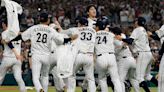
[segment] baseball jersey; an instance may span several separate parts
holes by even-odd
[[[5,6],[7,14],[7,17],[8,21],[7,19],[8,25],[8,29],[11,29],[9,30],[15,32],[16,36],[18,34],[20,30],[18,18],[18,14],[22,14],[22,10],[23,10],[21,6],[21,4],[20,6],[17,2],[10,0],[1,0],[2,2],[1,1],[1,6]]]
[[[93,53],[94,51],[95,42],[96,36],[96,31],[91,27],[75,27],[77,28],[72,28],[68,29],[68,35],[73,34],[78,34],[78,37],[76,41],[75,41],[78,48],[80,52],[85,53],[89,52]]]
[[[51,50],[52,39],[53,40],[54,40],[56,44],[63,44],[64,40],[64,38],[60,35],[62,34],[57,33],[56,30],[55,30],[47,25],[39,24],[34,26],[33,26],[28,29],[24,32],[22,34],[22,38],[24,41],[29,40],[31,40],[31,51],[33,55],[33,53],[36,54],[50,54]]]
[[[96,24],[96,20],[91,20],[93,19],[88,18],[88,26],[93,28],[97,27],[94,25]]]
[[[158,30],[156,32],[158,36],[161,40],[161,43],[163,43],[164,39],[164,25],[162,25],[162,27]]]
[[[132,56],[132,54],[128,46],[122,41],[115,39],[114,41],[115,49],[115,53],[118,59],[124,57]],[[126,38],[125,34],[121,34],[122,38]]]
[[[98,31],[96,36],[96,40],[95,51],[97,55],[99,54],[112,52],[113,54],[114,52],[114,39],[115,35],[113,33],[101,30],[102,31]]]
[[[3,56],[11,57],[15,57],[15,55],[12,50],[11,50],[7,44],[4,44],[4,49]],[[5,42],[9,42],[11,39],[11,35],[12,37],[11,31],[5,30],[7,31],[3,31],[2,34],[2,40],[7,41]],[[16,50],[17,50],[18,54],[20,54],[21,50],[21,40],[17,41],[13,41],[12,43]],[[13,35],[14,35],[14,34],[13,33]]]
[[[138,27],[134,29],[130,37],[131,38],[135,39],[134,40],[133,44],[134,42],[133,46],[134,46],[133,52],[142,51],[150,51],[149,42],[147,33],[145,29],[143,28],[145,27]]]

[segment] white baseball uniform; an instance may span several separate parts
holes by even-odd
[[[96,69],[98,73],[98,77],[100,86],[101,88],[101,92],[108,92],[107,79],[107,74],[110,74],[111,79],[114,85],[114,88],[115,92],[122,92],[122,89],[119,77],[117,66],[116,59],[114,53],[115,53],[114,48],[114,35],[113,33],[101,30],[97,32],[96,43],[95,47],[95,51],[97,56],[96,61]]]
[[[125,92],[125,85],[124,83],[126,79],[129,79],[132,84],[132,85],[134,88],[135,92],[139,92],[139,84],[136,78],[136,61],[132,55],[132,54],[129,48],[126,44],[121,41],[118,40],[114,40],[116,41],[114,42],[118,44],[115,49],[116,53],[116,55],[115,53],[117,61],[119,76],[120,76],[120,80],[122,85],[122,90],[123,88],[122,92]]]
[[[14,75],[15,78],[19,86],[20,90],[20,92],[26,92],[24,81],[23,81],[21,73],[21,65],[22,65],[21,61],[18,61],[15,56],[15,55],[12,51],[8,46],[9,45],[4,44],[4,49],[2,62],[0,66],[0,85],[1,85],[8,69],[9,68],[11,67],[13,71]],[[6,31],[2,32],[2,40],[6,41],[4,42],[8,42],[12,39],[10,39],[11,35],[7,29]],[[21,49],[21,40],[13,42],[12,43],[20,55]]]
[[[152,76],[150,73],[151,69],[151,65],[153,57],[151,52],[150,49],[149,45],[148,36],[146,30],[142,27],[138,27],[134,29],[130,37],[131,38],[133,38],[134,39],[133,44],[133,52],[138,53],[138,57],[136,58],[137,62],[136,73],[137,71],[137,80],[139,80],[139,84],[140,83],[146,79],[147,80],[151,80]]]
[[[160,64],[159,73],[159,77],[158,88],[158,92],[163,92],[164,90],[164,56],[163,54]],[[164,40],[164,25],[162,25],[162,27],[157,31],[156,32],[158,36],[161,40],[161,44],[163,44]]]
[[[158,87],[158,92],[163,92],[164,90],[164,54],[163,54],[160,64],[159,74]]]
[[[53,75],[53,76],[55,83],[55,87],[57,92],[63,91],[65,86],[67,86],[66,83],[68,76],[72,75],[73,71],[73,65],[75,60],[73,60],[72,59],[73,59],[75,59],[76,53],[77,55],[77,50],[74,44],[74,42],[72,43],[68,43],[64,45],[56,45],[56,42],[55,44],[53,40],[52,43],[52,49],[51,47],[53,54],[52,52],[50,59],[51,57],[50,62],[50,70]],[[69,37],[65,34],[61,34],[61,36],[65,37],[63,38],[67,38]],[[60,74],[62,73],[63,75],[61,76]],[[71,59],[70,60],[67,59]]]
[[[156,32],[161,41],[162,44],[164,41],[164,25],[162,25],[162,27],[158,30]]]
[[[47,92],[48,88],[48,82],[49,66],[49,61],[51,50],[51,46],[52,40],[54,40],[56,44],[63,44],[64,40],[64,39],[60,34],[55,31],[57,30],[55,30],[50,27],[46,25],[40,24],[33,26],[28,29],[24,32],[22,34],[22,38],[24,41],[29,40],[31,40],[31,44],[32,60],[32,66],[33,82],[35,87],[37,91],[38,92],[42,89],[46,92]],[[39,77],[42,80],[40,81],[39,82]],[[40,76],[41,74],[41,78]]]
[[[7,14],[7,18],[8,26],[9,31],[15,32],[13,33],[15,34],[13,38],[16,37],[20,30],[18,16],[18,14],[22,14],[22,10],[23,10],[21,6],[21,4],[20,6],[17,2],[10,0],[1,0],[1,6],[5,6]]]
[[[96,20],[92,20],[91,18],[86,19],[88,20],[88,26],[94,28],[95,28]]]
[[[88,81],[89,91],[90,92],[96,92],[95,80],[94,75],[94,64],[93,57],[95,41],[96,35],[96,31],[91,27],[80,27],[76,28],[71,28],[67,31],[70,32],[66,34],[70,35],[68,34],[78,34],[79,37],[78,38],[76,41],[76,44],[78,48],[79,52],[77,55],[74,66],[74,72],[73,76],[71,76],[68,80],[69,86],[67,92],[75,92],[76,84],[76,78],[75,80],[76,73],[79,69],[79,68],[83,67],[85,74],[86,80]]]

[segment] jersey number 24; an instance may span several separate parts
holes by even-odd
[[[102,43],[106,44],[107,42],[107,37],[105,36],[98,36],[96,37],[97,43],[98,44],[102,44]]]

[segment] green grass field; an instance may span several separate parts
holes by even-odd
[[[0,86],[0,92],[19,92],[18,87],[16,86]],[[55,92],[54,88],[53,87],[49,87],[49,91],[47,92]],[[157,88],[153,87],[155,88],[151,88],[151,92],[157,92]],[[82,92],[80,88],[78,86],[76,89],[76,92]],[[26,92],[35,92],[35,90],[33,89],[29,90]],[[109,92],[113,92],[112,91],[109,87]],[[141,91],[139,92],[144,92],[141,88]],[[133,92],[135,91],[130,91]]]

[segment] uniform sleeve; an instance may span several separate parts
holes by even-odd
[[[22,40],[25,41],[30,40],[31,36],[32,28],[30,28],[28,29],[20,35],[22,35]]]
[[[135,40],[137,40],[139,35],[139,30],[133,30],[133,31],[130,37],[131,38]]]
[[[7,36],[3,33],[2,34],[2,40],[6,40]]]
[[[5,33],[2,33],[2,40],[6,42],[9,42],[10,40],[9,36]]]
[[[160,54],[162,56],[164,52],[164,43],[163,43],[161,48],[159,52],[159,56]]]
[[[56,44],[60,45],[64,43],[64,39],[63,35],[57,32],[53,29],[51,29],[52,31],[52,38],[56,43]]]
[[[77,34],[77,30],[74,28],[70,28],[66,30],[65,29],[65,34],[67,34],[69,36],[76,34]]]
[[[21,5],[20,5],[16,2],[14,1],[11,1],[13,5],[14,4],[17,10],[18,15],[19,14],[22,14],[23,10]]]
[[[22,14],[23,10],[21,5],[17,4],[16,3],[17,9],[18,14]]]
[[[160,29],[156,31],[156,33],[160,39],[161,38],[164,37],[164,24]]]

